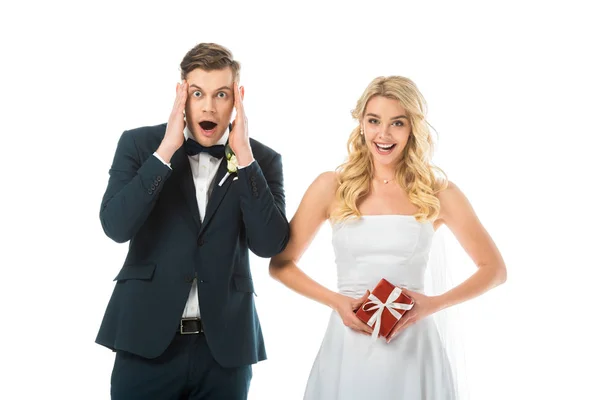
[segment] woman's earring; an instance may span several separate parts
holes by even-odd
[[[361,125],[360,131],[360,135],[364,135],[362,126]]]

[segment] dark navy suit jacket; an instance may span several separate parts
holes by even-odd
[[[286,218],[281,155],[255,140],[250,140],[255,162],[231,176],[221,186],[217,186],[227,171],[225,158],[221,161],[209,198],[204,220],[200,218],[189,161],[182,146],[171,158],[171,169],[153,155],[165,135],[166,124],[125,131],[119,141],[112,165],[107,188],[102,201],[100,216],[102,226],[107,236],[120,243],[129,241],[129,250],[123,266],[115,279],[116,283],[95,342],[114,350],[122,350],[152,359],[163,353],[172,340],[178,327],[193,281],[197,280],[201,313],[207,343],[213,356],[221,366],[232,367],[252,364],[266,358],[261,328],[255,308],[253,282],[249,266],[249,250],[261,257],[271,257],[284,250],[289,238],[289,225]]]

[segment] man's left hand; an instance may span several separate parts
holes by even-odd
[[[234,104],[236,111],[236,117],[232,124],[232,127],[229,138],[229,144],[236,156],[238,163],[238,165],[243,167],[249,165],[254,159],[249,140],[248,129],[248,122],[244,111],[243,100],[244,86],[240,87],[237,82],[234,82]]]

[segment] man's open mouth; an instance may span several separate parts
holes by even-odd
[[[212,121],[203,121],[201,122],[200,123],[200,127],[205,131],[212,131],[217,125],[218,124]]]

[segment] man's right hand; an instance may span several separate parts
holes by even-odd
[[[167,163],[170,163],[171,158],[175,152],[182,146],[184,139],[184,133],[185,125],[184,114],[186,102],[188,94],[188,83],[184,80],[180,85],[178,82],[176,89],[176,98],[168,121],[165,135],[157,151],[158,155]]]

